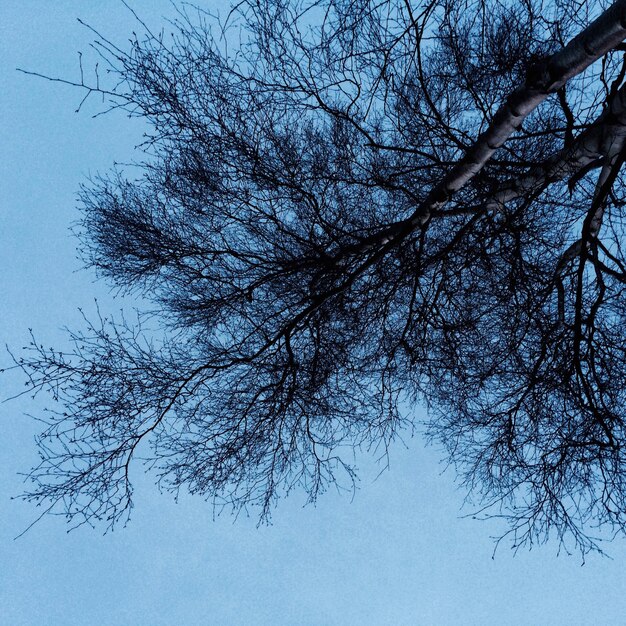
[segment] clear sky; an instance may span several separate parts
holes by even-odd
[[[314,506],[303,507],[304,496],[296,493],[277,507],[271,526],[257,527],[255,518],[221,516],[214,521],[210,504],[186,496],[178,503],[156,491],[152,479],[136,471],[136,506],[130,525],[103,536],[102,529],[81,528],[68,534],[62,518],[45,518],[18,541],[14,539],[38,513],[32,506],[10,498],[23,490],[21,473],[37,461],[32,438],[38,426],[23,413],[36,414],[41,405],[23,398],[0,406],[0,624],[9,626],[223,625],[401,625],[613,625],[626,624],[626,541],[620,539],[608,547],[613,560],[591,555],[582,568],[580,556],[558,556],[555,542],[515,555],[503,544],[492,560],[493,536],[499,525],[464,518],[463,496],[438,461],[437,451],[425,448],[417,438],[391,448],[391,468],[377,479],[377,467],[364,456],[361,486],[354,498],[329,492]],[[79,77],[77,50],[87,51],[90,34],[75,21],[79,16],[118,42],[125,42],[136,25],[118,0],[1,0],[0,15],[0,345],[23,346],[30,326],[46,345],[62,345],[61,327],[79,324],[78,306],[92,312],[96,295],[105,309],[124,306],[87,272],[80,272],[69,227],[77,217],[75,194],[84,177],[106,169],[116,160],[129,160],[142,128],[138,123],[115,114],[92,119],[97,102],[74,114],[82,95],[69,88],[16,73],[16,66],[65,77]],[[172,9],[167,0],[132,0],[131,4],[155,28]],[[17,376],[0,377],[0,396],[7,397],[22,383]]]

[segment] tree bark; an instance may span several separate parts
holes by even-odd
[[[559,51],[543,60],[530,69],[526,83],[511,93],[495,115],[488,129],[479,136],[465,155],[431,191],[408,218],[392,224],[383,230],[342,251],[337,258],[366,251],[402,238],[428,221],[432,212],[439,210],[452,198],[453,194],[459,190],[480,171],[496,151],[520,126],[525,118],[550,95],[556,92],[571,78],[577,75],[618,45],[626,38],[626,0],[617,0],[591,24]]]
[[[573,176],[595,162],[605,170],[615,159],[615,153],[620,151],[626,135],[626,85],[618,90],[607,108],[589,128],[579,134],[570,146],[556,152],[542,163],[531,168],[525,175],[509,181],[498,190],[491,201],[483,208],[487,211],[497,210],[512,200],[538,192],[550,184]]]

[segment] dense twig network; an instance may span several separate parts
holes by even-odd
[[[83,187],[81,238],[85,259],[116,287],[136,292],[152,302],[159,332],[106,317],[71,335],[74,349],[63,353],[33,345],[18,361],[28,375],[32,392],[48,389],[59,402],[40,440],[41,464],[33,470],[31,500],[44,501],[76,522],[115,521],[128,513],[132,494],[128,468],[140,449],[166,489],[186,489],[238,507],[258,504],[264,517],[280,494],[301,485],[313,499],[330,484],[355,481],[349,453],[356,447],[383,451],[403,428],[415,426],[410,407],[425,401],[429,407],[428,437],[443,444],[463,481],[489,514],[506,517],[517,546],[543,540],[552,532],[586,550],[597,547],[592,534],[626,528],[625,412],[626,400],[626,263],[624,243],[626,100],[624,47],[626,4],[568,0],[478,1],[268,0],[262,3],[242,1],[222,22],[200,9],[183,8],[167,32],[137,34],[126,52],[98,34],[94,47],[102,58],[98,80],[91,84],[82,72],[78,86],[152,125],[141,174],[133,179],[119,169]]]

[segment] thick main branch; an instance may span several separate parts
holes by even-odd
[[[340,258],[400,239],[427,222],[433,212],[440,209],[470,180],[477,175],[493,155],[520,126],[525,118],[551,94],[556,92],[571,78],[581,73],[594,62],[620,44],[626,37],[626,0],[618,0],[589,26],[559,51],[535,65],[529,73],[526,83],[511,93],[497,112],[487,130],[479,136],[463,157],[433,189],[408,218],[392,224],[383,230],[345,249],[339,254]]]
[[[524,175],[510,180],[501,186],[489,202],[484,205],[483,210],[498,210],[507,203],[518,198],[539,192],[550,184],[579,174],[596,163],[604,168],[608,166],[626,137],[626,86],[619,89],[603,113],[585,131],[581,132],[571,144],[555,152],[543,162],[533,167]]]

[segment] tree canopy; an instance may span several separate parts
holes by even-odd
[[[528,545],[555,535],[585,550],[599,547],[593,533],[622,533],[626,528],[626,277],[623,162],[626,131],[626,4],[569,0],[378,0],[244,0],[221,19],[200,8],[180,7],[177,19],[155,34],[138,18],[141,29],[124,49],[98,33],[94,46],[108,70],[91,81],[86,71],[75,85],[149,124],[142,162],[91,179],[82,189],[79,235],[83,259],[117,289],[139,295],[151,305],[134,322],[104,315],[71,334],[70,351],[48,350],[35,340],[15,361],[27,375],[29,392],[49,391],[54,399],[40,441],[41,463],[30,472],[34,487],[25,496],[76,523],[114,523],[129,514],[132,495],[129,467],[143,457],[165,490],[188,490],[234,508],[257,506],[266,517],[278,497],[299,486],[314,500],[330,483],[351,484],[356,478],[351,459],[356,448],[384,455],[393,439],[412,428],[441,445],[480,511],[505,518],[515,545]],[[428,421],[420,424],[413,411],[420,403],[428,406]]]

